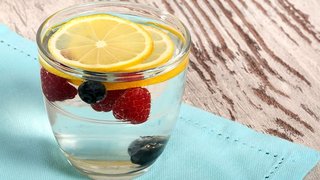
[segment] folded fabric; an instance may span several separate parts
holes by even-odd
[[[197,108],[184,104],[181,110],[180,118],[165,151],[148,173],[136,179],[139,180],[173,180],[177,179],[190,180],[208,180],[215,179],[219,180],[238,179],[249,180],[268,179],[291,180],[302,179],[316,164],[320,158],[319,152],[278,138],[256,132],[242,125],[201,110]],[[13,180],[19,179],[30,180],[40,179],[57,180],[87,179],[70,166],[60,152],[51,131],[42,100],[40,85],[39,70],[37,59],[37,52],[35,43],[25,39],[11,31],[6,27],[0,24],[0,92],[1,96],[0,113],[0,144],[0,179]]]

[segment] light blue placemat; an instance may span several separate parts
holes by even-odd
[[[148,173],[137,179],[142,180],[209,180],[214,179],[221,180],[236,179],[251,180],[265,180],[269,179],[290,180],[302,179],[320,159],[319,152],[310,149],[275,137],[258,133],[240,124],[222,118],[188,105],[183,104],[180,119],[166,149],[163,154]],[[43,105],[40,88],[39,67],[36,59],[37,55],[35,43],[27,40],[10,31],[4,26],[0,25],[0,101],[0,179],[13,180],[19,179],[30,180],[61,180],[86,179],[77,172],[69,165],[61,154],[51,132],[50,126]]]

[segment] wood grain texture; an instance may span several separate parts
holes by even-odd
[[[320,150],[320,20],[320,0],[301,1],[297,0],[172,0],[134,0],[138,2],[152,5],[176,15],[184,22],[191,32],[193,41],[191,59],[185,96],[185,101],[214,113],[241,123],[260,132],[267,133]],[[26,1],[16,0],[0,0],[0,22],[4,23],[20,34],[34,41],[36,31],[40,24],[47,16],[64,7],[82,2],[88,2],[88,0],[30,0]],[[319,166],[305,179],[320,179],[320,166]]]

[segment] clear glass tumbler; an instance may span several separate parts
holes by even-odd
[[[62,10],[47,18],[40,27],[37,34],[37,42],[39,53],[39,61],[41,65],[41,80],[44,97],[44,101],[53,133],[61,150],[72,166],[79,170],[83,174],[93,179],[131,179],[138,176],[147,171],[149,167],[153,164],[163,151],[178,118],[186,76],[186,69],[189,61],[190,37],[189,32],[181,22],[173,16],[160,10],[136,3],[120,2],[99,2],[73,6]],[[48,39],[64,24],[74,18],[93,14],[109,14],[123,18],[145,26],[151,26],[160,30],[168,35],[174,43],[174,53],[171,59],[164,64],[148,69],[132,72],[95,72],[69,66],[58,61],[48,50]],[[80,96],[82,86],[86,83],[98,83],[105,85],[106,97],[111,102],[103,105],[86,103]],[[121,117],[114,111],[116,105],[123,108],[121,112],[126,111],[129,117]],[[118,103],[119,98],[128,100],[124,104]],[[147,109],[137,114],[134,109]],[[130,117],[140,117],[146,117],[133,120]],[[136,98],[140,101],[146,104],[136,103]]]

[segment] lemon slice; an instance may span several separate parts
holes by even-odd
[[[48,42],[48,48],[50,52],[57,60],[63,64],[85,70],[101,72],[109,72],[122,70],[140,63],[151,55],[153,48],[153,42],[151,37],[147,31],[139,25],[127,20],[114,16],[103,14],[80,17],[73,19],[61,26],[59,30],[52,35]]]
[[[184,43],[186,43],[186,41],[183,35],[176,29],[167,25],[154,22],[146,22],[146,24],[148,24],[153,25],[169,32],[170,33],[171,33],[181,40]]]
[[[138,87],[148,86],[154,84],[160,83],[172,78],[176,76],[186,69],[189,62],[189,56],[186,56],[175,68],[163,74],[159,75],[158,76],[142,80],[127,82],[106,82],[104,83],[108,90],[114,90],[131,88]],[[76,82],[79,86],[79,81],[73,80],[69,81],[72,82]]]
[[[166,33],[171,33],[176,36],[182,41],[185,42],[182,35],[177,33],[172,33],[172,29],[165,28],[157,24],[149,24],[153,26],[139,25],[123,19],[107,15],[91,15],[89,16],[77,18],[70,21],[63,25],[49,40],[49,50],[55,57],[59,61],[64,64],[90,70],[99,71],[138,71],[160,66],[166,63],[172,58],[174,51],[174,44],[170,37]],[[145,49],[140,51],[145,51],[145,55],[141,52],[140,57],[135,60],[129,61],[131,60],[115,63],[108,61],[104,64],[97,64],[95,60],[99,55],[90,57],[92,64],[88,63],[82,64],[72,56],[78,57],[82,53],[88,52],[91,49],[85,49],[91,47],[94,51],[98,51],[104,44],[96,40],[96,37],[101,37],[103,33],[105,36],[107,31],[116,35],[110,35],[111,41],[115,37],[119,43],[114,43],[119,49],[113,48],[112,54],[118,55],[120,56],[130,51],[121,51],[120,49],[128,47],[128,43],[133,46],[129,48],[136,48],[134,44],[136,40],[132,39],[132,35],[137,36],[144,37],[145,43],[139,43],[137,44],[145,46]],[[162,82],[174,77],[186,69],[189,59],[188,55],[186,55],[179,65],[163,74],[151,78],[129,82],[104,82],[108,90],[126,89],[129,88],[145,86]],[[39,56],[39,60],[41,65],[50,72],[58,76],[68,79],[69,82],[75,85],[80,85],[83,81],[83,80],[60,71],[54,68]],[[116,28],[114,25],[120,26],[130,26],[136,33],[129,34],[125,28],[120,28],[115,31],[110,28]],[[104,29],[99,26],[105,27],[104,23],[109,24],[109,30]],[[62,47],[72,47],[66,52]],[[82,46],[84,43],[87,43],[91,46]],[[114,20],[113,26],[110,21]],[[72,45],[77,45],[79,49],[75,47]],[[147,43],[150,39],[151,44]]]
[[[170,37],[165,33],[158,29],[150,26],[143,26],[143,28],[149,32],[153,40],[154,46],[153,52],[152,53],[150,57],[145,60],[141,63],[131,67],[125,69],[122,71],[137,71],[144,70],[160,66],[162,65],[172,58],[174,51],[174,44]]]
[[[163,74],[159,75],[158,76],[142,80],[127,82],[104,82],[105,85],[108,90],[113,90],[126,89],[130,88],[148,86],[154,84],[160,83],[165,81],[174,77],[186,69],[189,62],[189,55],[187,55],[175,68]],[[75,79],[69,79],[69,82],[77,86],[81,85],[83,82],[83,80]]]

